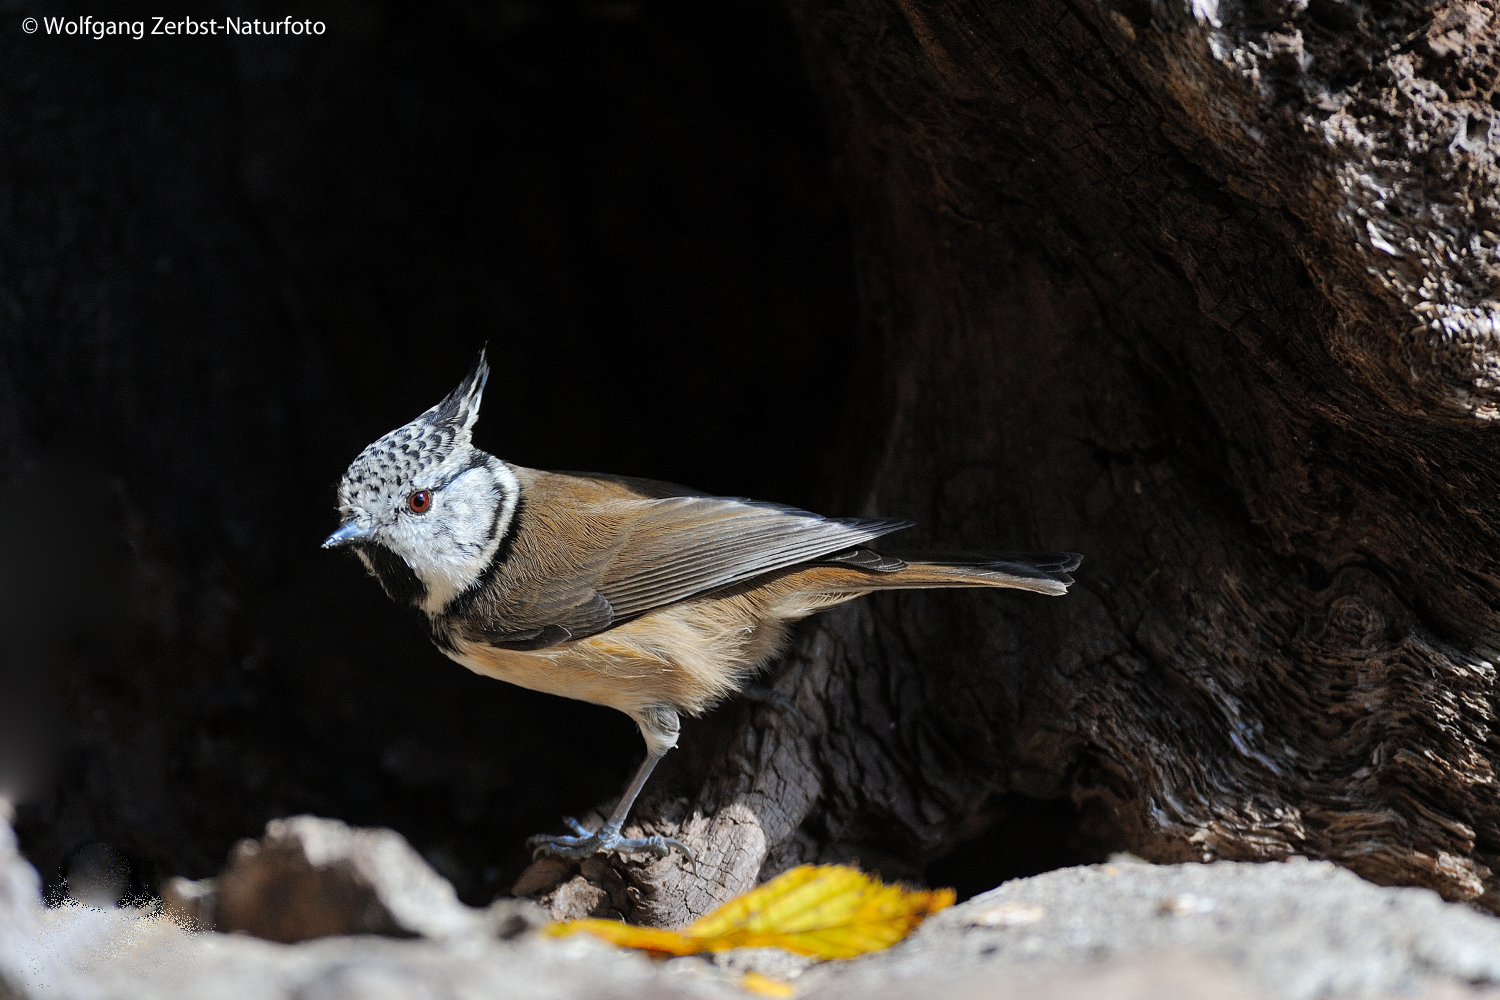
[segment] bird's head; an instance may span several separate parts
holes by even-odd
[[[500,546],[518,503],[520,485],[506,464],[472,445],[471,436],[489,371],[483,351],[468,377],[436,406],[367,446],[345,471],[338,492],[341,526],[323,544],[324,548],[350,547],[393,600],[435,614],[479,579]]]

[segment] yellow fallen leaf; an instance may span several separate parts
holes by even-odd
[[[848,958],[894,945],[926,917],[954,903],[954,890],[915,891],[882,884],[879,880],[847,866],[800,866],[733,900],[678,932],[635,927],[615,921],[588,919],[550,925],[548,931],[556,937],[584,930],[617,944],[665,954],[684,955],[743,947],[776,947],[822,959]]]
[[[745,973],[741,980],[740,986],[749,992],[768,997],[787,998],[794,996],[795,991],[791,985],[785,982],[768,977],[752,970]]]

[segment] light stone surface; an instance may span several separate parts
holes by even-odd
[[[1145,995],[1237,995],[1295,1000],[1340,996],[1421,995],[1443,984],[1468,995],[1467,987],[1500,984],[1500,919],[1441,899],[1429,889],[1380,888],[1331,863],[1296,859],[1283,863],[1217,863],[1156,866],[1135,861],[1065,869],[1010,882],[930,919],[897,949],[848,963],[842,969],[817,968],[807,975],[817,997],[972,996],[982,983],[988,996],[1044,995],[1076,976],[1079,990],[1087,980],[1156,983]],[[1198,990],[1192,984],[1212,984],[1218,976],[1226,993]]]
[[[791,982],[797,996],[819,1000],[906,1000],[919,997],[1133,1000],[1159,996],[1188,1000],[1309,1000],[1328,997],[1500,998],[1500,920],[1420,889],[1382,889],[1326,862],[1150,866],[1133,860],[1061,870],[1009,883],[933,917],[898,947],[857,960],[816,964],[769,949],[745,949],[710,961],[698,958],[657,961],[581,935],[555,940],[530,931],[508,938],[478,910],[433,915],[434,884],[388,831],[352,831],[342,825],[299,820],[268,831],[268,842],[302,829],[321,850],[308,852],[316,864],[346,863],[350,852],[361,853],[361,876],[392,913],[423,913],[432,937],[329,936],[287,945],[246,935],[186,930],[160,907],[98,910],[76,905],[43,907],[36,874],[18,853],[9,827],[0,822],[0,998],[83,1000],[462,1000],[502,996],[524,1000],[746,997],[739,978],[749,969]]]

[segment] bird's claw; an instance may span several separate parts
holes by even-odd
[[[651,854],[660,859],[668,857],[674,848],[682,852],[696,870],[697,866],[696,857],[692,849],[676,838],[658,835],[636,838],[624,838],[618,829],[604,828],[597,832],[589,831],[573,818],[567,816],[563,822],[574,831],[574,835],[537,835],[528,839],[527,844],[534,858],[544,855],[580,860],[602,853],[615,852],[623,855],[636,854]]]

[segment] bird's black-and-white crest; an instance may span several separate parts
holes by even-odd
[[[436,486],[461,470],[471,448],[471,430],[478,417],[483,391],[490,371],[483,349],[475,366],[460,384],[441,401],[407,424],[388,433],[366,447],[348,468],[339,489],[340,506],[361,508],[373,511],[392,489],[413,484],[424,487]]]

